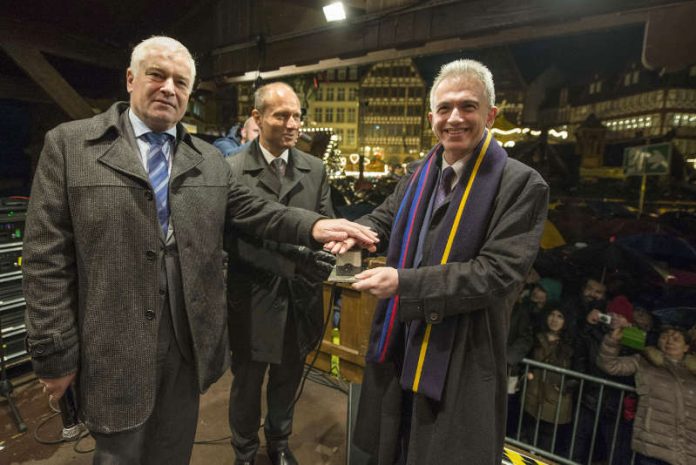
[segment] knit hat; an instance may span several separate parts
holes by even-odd
[[[633,322],[633,306],[626,296],[622,295],[619,295],[610,300],[607,305],[607,313],[614,313],[623,316],[629,322]]]
[[[562,283],[556,279],[548,278],[541,278],[536,284],[543,289],[547,294],[547,301],[550,303],[559,303],[562,291]]]

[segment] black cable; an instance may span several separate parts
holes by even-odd
[[[61,436],[59,439],[51,440],[41,439],[38,435],[40,429],[52,419],[60,415],[60,412],[54,412],[46,418],[39,423],[34,430],[33,435],[34,440],[40,444],[51,445],[58,444],[64,442],[63,438]]]
[[[313,369],[319,354],[319,349],[321,348],[321,344],[329,322],[332,316],[334,307],[334,298],[336,286],[335,282],[330,285],[329,304],[329,309],[323,327],[322,332],[315,347],[315,352],[311,362],[305,371],[296,397],[288,409],[288,412],[292,410],[301,396],[307,378],[310,371]]]
[[[323,329],[315,348],[315,352],[312,360],[305,370],[298,392],[292,404],[288,407],[288,411],[292,410],[298,401],[302,394],[305,383],[309,376],[309,373],[314,370],[314,364],[316,363],[323,338],[333,313],[334,298],[336,286],[336,283],[332,283],[330,288],[329,303],[330,307],[323,325]],[[202,440],[194,441],[194,445],[218,445],[223,441],[230,440],[233,436],[229,435],[222,438],[210,440]],[[343,392],[343,389],[331,385],[327,382],[319,383],[339,390]],[[259,430],[264,426],[264,422],[260,422]],[[347,388],[344,392],[347,393]]]
[[[90,435],[89,431],[80,423],[80,426],[82,430],[77,438],[71,439],[66,439],[61,436],[59,438],[50,440],[41,438],[39,435],[39,430],[46,425],[49,421],[58,416],[60,416],[61,412],[51,401],[49,397],[48,406],[53,413],[39,423],[34,430],[33,437],[36,442],[46,445],[53,445],[70,442],[74,442],[73,450],[78,453],[84,454],[93,452],[94,448],[87,450],[81,450],[77,448],[81,440]]]

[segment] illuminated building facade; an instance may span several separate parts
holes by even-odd
[[[672,144],[683,154],[688,156],[696,153],[696,65],[675,73],[668,73],[661,76],[659,72],[646,70],[639,64],[633,63],[620,73],[609,76],[595,75],[586,85],[575,87],[563,87],[550,94],[551,99],[539,113],[540,126],[564,129],[573,137],[580,126],[592,113],[607,128],[606,137],[608,141],[618,141],[642,138],[647,140],[673,132]]]
[[[384,161],[395,159],[402,161],[407,157],[418,158],[423,146],[423,129],[426,122],[426,84],[411,59],[401,59],[387,62],[376,63],[367,72],[360,85],[360,138],[359,145],[369,159],[380,158]]]
[[[316,89],[312,92],[308,92],[308,101],[307,114],[305,120],[305,126],[331,128],[336,136],[341,152],[348,154],[358,151],[359,114],[360,110],[358,97],[359,91],[359,75],[357,66],[326,70]]]

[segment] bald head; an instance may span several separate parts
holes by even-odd
[[[299,99],[293,89],[287,84],[280,82],[276,82],[264,86],[258,89],[255,94],[255,107],[251,114],[259,128],[259,143],[275,156],[280,156],[284,150],[291,148],[296,144],[299,134],[299,129],[301,125],[301,109]]]
[[[249,117],[245,122],[241,130],[241,141],[243,144],[252,141],[258,137],[259,133],[259,128],[256,122],[253,117]]]

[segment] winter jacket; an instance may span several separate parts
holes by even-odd
[[[633,430],[632,447],[634,451],[647,456],[665,461],[672,465],[692,465],[696,463],[696,355],[687,355],[681,362],[671,362],[661,351],[654,347],[648,347],[640,354],[624,357],[618,357],[619,344],[608,336],[603,341],[597,364],[608,373],[616,375],[628,375],[635,374],[636,388],[639,398],[638,407]]]

